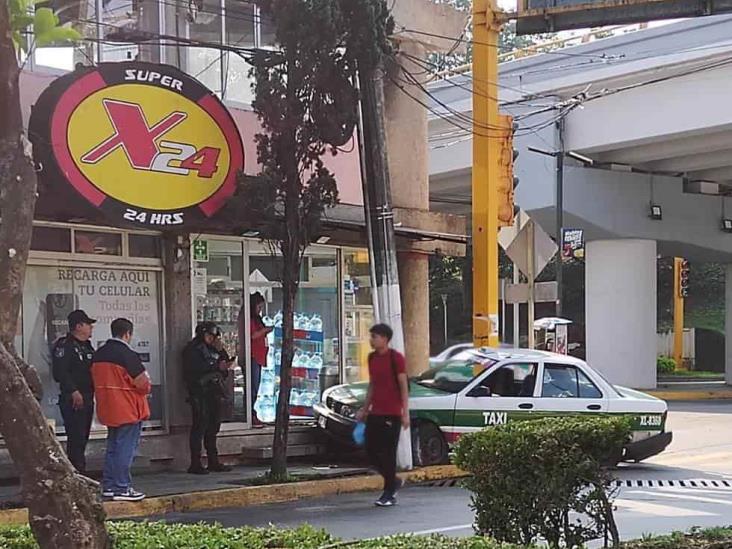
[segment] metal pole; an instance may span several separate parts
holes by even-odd
[[[443,305],[443,309],[444,331],[444,339],[445,347],[447,347],[448,337],[448,321],[447,302],[448,294],[441,294],[441,297]]]
[[[528,259],[528,271],[527,275],[528,279],[528,313],[527,317],[528,329],[528,349],[535,349],[535,335],[534,331],[535,311],[535,280],[536,276],[535,269],[535,241],[534,222],[530,220],[527,225],[528,233]]]
[[[383,64],[379,63],[374,67],[359,66],[359,79],[362,97],[361,106],[362,179],[365,215],[370,238],[370,257],[373,267],[372,271],[374,295],[373,299],[378,321],[389,324],[395,333],[391,345],[397,350],[404,352],[404,343],[393,212],[391,202],[390,182],[386,147],[385,112],[383,81]]]
[[[472,63],[473,85],[473,147],[472,188],[472,226],[474,274],[473,285],[473,338],[475,346],[496,346],[498,342],[498,193],[500,171],[501,145],[500,119],[498,105],[498,38],[502,23],[496,0],[473,0],[473,58]]]
[[[673,351],[673,356],[677,369],[683,368],[683,346],[684,324],[684,299],[682,295],[681,282],[681,274],[683,262],[683,258],[676,257],[674,260],[674,283],[673,312],[674,328]]]
[[[513,343],[515,348],[520,348],[520,303],[513,303]],[[516,263],[513,263],[513,284],[520,284],[520,274],[519,269]]]
[[[556,268],[557,295],[556,306],[556,317],[562,317],[563,313],[563,261],[562,257],[563,235],[563,186],[564,164],[564,119],[562,118],[556,124],[557,128],[559,149],[555,155],[556,161],[556,238],[558,249]]]

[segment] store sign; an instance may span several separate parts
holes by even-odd
[[[41,95],[31,117],[31,137],[37,162],[42,166],[42,177],[51,184],[61,181],[71,185],[93,207],[104,212],[115,225],[132,225],[150,227],[180,226],[212,217],[234,193],[237,174],[244,166],[243,146],[236,125],[221,101],[200,83],[173,67],[134,62],[100,64],[96,67],[82,69],[58,79]]]

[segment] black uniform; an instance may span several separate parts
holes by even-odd
[[[71,462],[78,471],[83,473],[86,469],[85,452],[90,433],[94,410],[94,392],[91,371],[91,367],[94,350],[92,344],[88,341],[82,342],[70,334],[55,341],[52,353],[53,376],[60,386],[59,406],[64,423],[67,439],[67,454]],[[81,409],[74,411],[71,394],[78,390],[83,396],[84,403]]]
[[[202,442],[206,449],[209,469],[220,468],[216,440],[221,424],[221,408],[225,395],[224,379],[229,375],[229,371],[222,371],[219,367],[220,362],[231,360],[225,350],[220,351],[206,344],[201,337],[197,337],[186,345],[183,354],[184,375],[192,411],[192,425],[190,435],[191,472],[202,469],[201,458]]]

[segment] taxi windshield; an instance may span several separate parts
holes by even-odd
[[[495,364],[495,360],[486,357],[477,352],[471,350],[459,354],[448,362],[430,369],[412,380],[419,385],[449,393],[457,393],[464,389],[473,379]]]

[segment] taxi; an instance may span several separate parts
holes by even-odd
[[[639,462],[662,452],[672,441],[672,433],[666,429],[667,405],[664,401],[638,391],[613,385],[584,361],[568,356],[540,351],[512,349],[473,348],[462,351],[443,364],[430,368],[419,376],[410,379],[410,409],[415,464],[434,465],[448,462],[451,445],[463,434],[516,421],[571,415],[613,415],[629,417],[632,427],[632,438],[623,450],[622,460]],[[313,407],[319,428],[335,438],[348,442],[356,422],[356,414],[365,400],[368,382],[362,382],[332,387],[324,392],[320,403]]]

